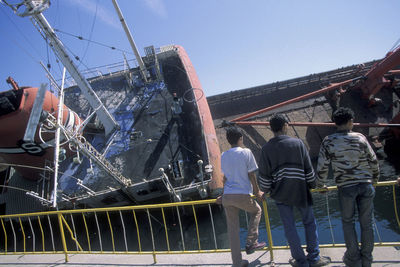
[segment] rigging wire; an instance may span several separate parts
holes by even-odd
[[[7,38],[10,40],[20,49],[29,57],[31,58],[34,63],[40,64],[40,61],[46,62],[45,58],[43,57],[39,51],[33,44],[31,41],[18,26],[8,15],[2,8],[1,10],[3,13],[14,26],[24,39],[27,44],[32,48],[28,50],[28,49],[25,48],[17,41],[12,37]],[[47,64],[50,65],[50,61],[49,59],[51,54],[49,53],[48,46],[48,42],[47,37],[45,40],[46,44]],[[33,51],[37,56],[35,57],[30,51],[34,50]],[[56,58],[56,62],[59,63],[57,59]],[[60,72],[61,74],[61,70],[60,68]]]
[[[87,41],[87,45],[83,55],[82,55],[81,59],[82,61],[85,57],[87,53],[92,37],[92,36],[94,29],[95,23],[97,18],[98,6],[98,0],[96,2],[96,6],[95,13],[92,24],[91,29],[89,36],[89,40]],[[80,63],[77,67],[80,67],[78,66],[82,63]],[[82,62],[81,60],[80,62]],[[82,30],[81,31],[82,33]]]
[[[88,71],[89,69],[89,68],[86,64],[82,62],[78,55],[75,54],[68,46],[64,44],[64,46],[68,51],[75,59],[76,60],[82,64]]]
[[[63,31],[59,29],[55,28],[54,31],[57,32],[73,37],[74,37],[80,40],[86,41],[92,43],[115,50],[126,53],[133,55],[133,53],[129,51],[118,48],[114,46],[112,46],[102,43],[88,39],[85,38],[81,36],[76,35]]]
[[[47,60],[44,59],[36,48],[17,25],[8,15],[2,8],[1,10],[20,33],[28,44],[32,47],[32,50],[34,50],[38,56],[39,59],[35,58],[28,50],[24,48],[16,41],[12,38],[9,38],[35,62],[40,64],[40,61],[47,62],[48,70],[51,67],[49,57],[50,59],[50,55],[48,50],[49,42],[48,44],[48,39],[42,35],[43,38],[45,39],[46,45]],[[64,46],[73,56],[81,64],[85,66],[85,68],[89,70],[89,67],[83,63],[79,57],[74,53],[72,51],[69,47],[64,44]],[[97,43],[83,38],[79,38],[79,39],[88,41],[88,43]],[[83,57],[85,56],[88,49],[88,47],[87,47]],[[92,31],[93,33],[94,23],[93,21],[92,27]],[[117,50],[123,51],[124,50],[113,48]],[[56,62],[59,64],[57,57],[56,58]],[[90,37],[92,34],[91,32]],[[55,31],[57,31],[56,28]],[[96,9],[97,11],[97,6]],[[95,18],[96,20],[96,15]],[[59,68],[60,70],[60,65]]]
[[[33,45],[23,32],[18,26],[8,15],[3,9],[0,9],[3,13],[14,26],[22,36],[25,40],[27,44],[29,44],[32,48],[32,50],[36,52],[39,58],[41,58],[41,56],[38,50]],[[12,41],[31,58],[34,62],[38,63],[40,60],[35,59],[35,57],[30,53],[15,40],[16,39],[11,38],[11,42]]]
[[[0,187],[10,189],[18,190],[26,192],[31,192],[28,190],[17,187],[2,185],[0,185]]]

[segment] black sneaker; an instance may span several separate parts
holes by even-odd
[[[242,260],[241,267],[247,267],[249,265],[249,261],[247,260]]]
[[[263,248],[267,245],[266,244],[265,242],[257,242],[254,244],[250,245],[246,245],[246,254],[251,254],[255,252],[255,250],[258,250]]]
[[[298,265],[295,259],[294,258],[290,258],[289,260],[289,264],[294,267],[298,267]]]
[[[318,267],[327,265],[331,263],[331,258],[327,256],[320,256],[320,259],[312,263],[310,263],[310,267]]]
[[[342,260],[345,265],[345,267],[360,266],[362,265],[360,260],[355,262],[350,260],[346,257],[346,253],[342,258]]]

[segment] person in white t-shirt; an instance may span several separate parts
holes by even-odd
[[[228,233],[231,251],[232,262],[234,267],[241,267],[248,266],[249,262],[246,260],[242,260],[240,245],[240,238],[239,211],[243,210],[249,213],[250,217],[246,245],[246,253],[251,255],[255,250],[265,248],[266,242],[258,242],[258,228],[261,216],[261,209],[258,203],[251,196],[253,193],[261,202],[263,197],[263,192],[258,188],[256,172],[258,167],[253,154],[250,149],[243,147],[243,136],[238,128],[227,128],[226,137],[232,148],[222,153],[221,159],[221,167],[224,174],[224,184],[223,195],[217,199],[217,203],[222,203],[225,209]]]

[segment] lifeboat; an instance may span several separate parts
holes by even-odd
[[[9,164],[15,168],[15,170],[25,178],[32,180],[38,180],[46,165],[53,164],[54,156],[54,147],[55,129],[48,126],[46,131],[41,132],[40,125],[50,114],[57,118],[58,114],[58,108],[59,100],[55,95],[48,91],[46,91],[42,108],[41,118],[35,134],[34,142],[25,142],[23,139],[28,122],[38,90],[38,88],[30,87],[19,87],[12,78],[6,80],[12,85],[13,89],[6,91],[0,93],[0,160],[4,163]],[[64,105],[63,110],[63,118],[62,122],[65,127],[76,130],[80,125],[82,121],[77,114]],[[62,150],[67,156],[73,153],[66,145]]]

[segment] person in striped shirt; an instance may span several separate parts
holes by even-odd
[[[261,155],[259,161],[259,171],[258,182],[260,189],[266,193],[269,193],[271,198],[275,200],[284,228],[285,235],[290,247],[292,258],[288,262],[293,266],[306,267],[311,266],[313,267],[326,265],[330,263],[330,257],[320,256],[318,235],[316,222],[312,208],[313,203],[310,188],[316,187],[316,180],[310,158],[306,147],[300,139],[289,137],[287,133],[289,125],[285,117],[281,114],[275,114],[270,120],[270,126],[275,136],[262,147]],[[299,236],[296,229],[295,220],[293,210],[295,206],[300,211],[305,230],[308,254],[306,256],[302,248]]]
[[[354,115],[352,109],[342,107],[333,112],[332,119],[337,127],[337,132],[324,138],[321,145],[318,159],[317,170],[317,183],[320,188],[327,183],[329,169],[329,165],[332,165],[333,177],[338,187],[338,198],[341,211],[343,232],[346,246],[346,251],[344,255],[343,260],[346,266],[357,267],[369,267],[372,263],[372,253],[374,245],[373,220],[373,201],[375,194],[375,190],[372,184],[377,182],[379,178],[379,167],[376,155],[363,134],[352,131]],[[355,225],[355,218],[356,210],[358,210],[358,216],[361,228],[361,247],[359,247]]]

